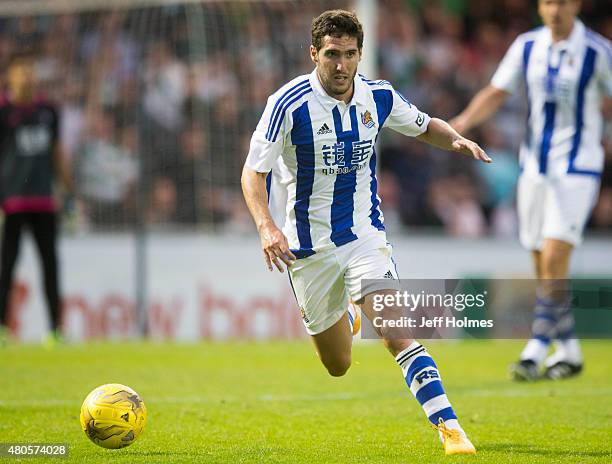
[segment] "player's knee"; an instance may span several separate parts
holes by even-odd
[[[348,370],[350,366],[350,364],[346,364],[348,365],[342,365],[328,366],[327,369],[329,374],[333,377],[341,377],[345,375]]]
[[[334,377],[340,377],[346,374],[351,365],[351,359],[350,355],[341,358],[337,358],[330,362],[324,363],[327,370],[330,375]]]

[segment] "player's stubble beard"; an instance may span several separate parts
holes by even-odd
[[[317,75],[325,91],[332,97],[336,99],[341,100],[343,96],[350,92],[352,96],[354,80],[357,70],[357,66],[351,73],[347,73],[332,71],[328,73],[321,69],[320,63],[317,63]],[[339,75],[347,77],[345,84],[339,84],[335,83],[335,77]]]

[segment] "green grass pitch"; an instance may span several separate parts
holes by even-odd
[[[70,444],[70,458],[51,462],[105,463],[162,463],[185,462],[226,463],[428,463],[449,462],[516,463],[612,463],[612,341],[585,341],[586,369],[580,378],[557,383],[518,384],[508,381],[505,368],[518,354],[522,343],[506,341],[439,342],[426,344],[440,368],[450,400],[479,452],[476,456],[445,457],[439,442],[419,406],[405,387],[399,368],[379,343],[359,343],[354,347],[353,364],[345,378],[328,377],[307,340],[299,342],[192,344],[112,343],[61,346],[50,351],[36,346],[10,346],[0,350],[0,442],[64,442]],[[105,450],[92,444],[79,428],[79,406],[88,392],[98,385],[112,382],[125,383],[140,393],[148,408],[148,424],[142,437],[130,447],[120,450]],[[21,462],[14,458],[0,458],[0,462]],[[44,462],[38,457],[27,462]]]

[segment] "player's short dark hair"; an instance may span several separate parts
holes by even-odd
[[[339,9],[325,11],[312,21],[312,45],[319,51],[323,45],[323,41],[325,36],[341,37],[345,35],[356,38],[359,51],[363,46],[363,37],[364,35],[362,26],[355,13]]]

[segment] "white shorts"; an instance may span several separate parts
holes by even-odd
[[[600,183],[599,178],[584,175],[569,175],[558,178],[550,178],[539,175],[521,175],[518,182],[517,199],[520,241],[523,246],[530,250],[541,250],[545,239],[557,239],[577,246],[581,244],[584,227],[597,200]]]
[[[392,257],[392,246],[378,236],[371,236],[348,243],[340,247],[320,252],[306,258],[297,260],[289,269],[289,276],[306,330],[311,335],[319,334],[334,325],[348,309],[349,301],[357,301],[374,290],[396,289],[398,276]],[[362,285],[362,279],[378,279],[371,283]]]

